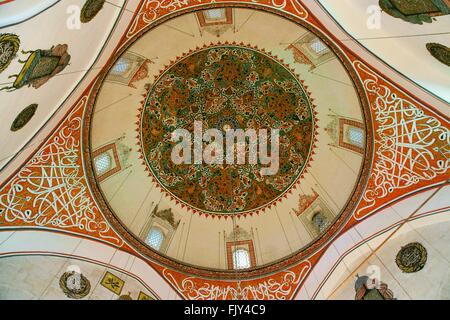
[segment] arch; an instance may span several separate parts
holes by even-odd
[[[60,0],[45,0],[39,1],[17,0],[14,0],[1,4],[0,3],[1,8],[0,13],[0,28],[1,28],[16,24],[23,22],[41,13],[56,4]]]

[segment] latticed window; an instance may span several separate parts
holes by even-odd
[[[249,251],[245,249],[239,248],[240,249],[235,249],[233,252],[233,268],[237,270],[242,269],[246,269],[251,267],[251,265]]]
[[[112,165],[112,160],[110,155],[106,152],[95,157],[94,162],[97,175],[101,176],[110,170]]]
[[[124,58],[120,58],[114,66],[111,71],[112,74],[119,75],[124,73],[128,70],[130,65],[129,60]]]
[[[313,40],[310,45],[311,48],[316,54],[321,55],[326,53],[329,51],[328,47],[319,39],[317,38]]]
[[[321,212],[317,213],[313,216],[312,221],[315,227],[321,232],[325,230],[328,224],[328,220],[327,219]]]
[[[209,10],[206,10],[204,13],[206,19],[209,20],[220,20],[225,19],[225,9],[213,9]]]
[[[361,148],[365,147],[364,146],[364,133],[363,129],[355,127],[350,127],[348,130],[348,138],[350,142],[351,143]]]
[[[156,250],[160,250],[161,247],[164,240],[164,235],[162,231],[159,228],[153,227],[150,231],[147,237],[146,242],[150,247]]]

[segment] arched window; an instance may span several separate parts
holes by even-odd
[[[324,231],[328,224],[328,220],[320,211],[313,216],[312,221],[314,225],[318,230],[320,232]]]
[[[97,156],[94,160],[96,172],[98,176],[100,176],[104,174],[110,170],[112,165],[112,160],[110,155],[106,152]]]
[[[233,252],[233,268],[237,270],[242,269],[246,269],[251,267],[250,255],[248,250],[240,248],[239,249],[235,249]]]
[[[152,248],[156,250],[160,250],[162,244],[164,240],[164,235],[160,228],[154,227],[152,227],[149,233],[145,242]]]

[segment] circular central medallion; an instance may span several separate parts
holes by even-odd
[[[200,49],[180,59],[165,70],[150,89],[140,118],[141,142],[145,160],[154,177],[167,192],[181,202],[198,211],[220,214],[244,213],[261,209],[276,201],[297,182],[309,158],[314,130],[313,112],[308,95],[295,75],[281,62],[269,55],[252,48],[234,45],[220,45]],[[219,148],[215,148],[213,155],[225,160],[208,164],[204,159],[199,162],[194,150],[200,144],[201,150],[206,150],[209,143],[218,141],[204,138],[209,128],[224,135]],[[185,134],[184,153],[193,152],[186,158],[192,160],[180,163],[173,160],[173,151],[177,144],[173,134],[181,129]],[[245,153],[245,161],[227,162],[228,150],[236,150],[236,159],[240,151]],[[233,139],[231,143],[226,140],[231,129],[234,133],[240,130],[246,134],[244,140]],[[270,174],[262,174],[269,167],[273,169]],[[267,146],[262,148],[265,131]],[[250,147],[251,143],[257,141],[257,149]],[[198,123],[202,137],[198,141]],[[256,160],[250,161],[253,155]],[[218,154],[223,150],[223,156]]]

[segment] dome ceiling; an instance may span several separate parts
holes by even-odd
[[[154,177],[169,193],[195,210],[219,213],[238,213],[252,211],[265,207],[279,198],[296,182],[309,158],[312,145],[314,125],[312,108],[304,89],[295,77],[277,61],[253,49],[235,45],[216,45],[193,53],[171,66],[151,88],[141,118],[141,148]],[[228,130],[233,129],[251,130],[255,135],[258,130],[269,130],[276,127],[284,138],[279,143],[281,157],[276,164],[268,163],[263,165],[272,165],[274,174],[264,176],[264,170],[271,170],[269,166],[258,165],[257,150],[243,145],[243,158],[240,162],[227,159],[228,149],[224,147]],[[189,164],[178,167],[171,159],[173,144],[171,132],[181,129],[189,131],[189,137],[195,134],[196,121],[201,132],[212,129],[220,131],[222,142],[218,148],[212,150],[210,162],[217,166],[206,166],[206,158],[201,161],[193,161],[191,151],[187,157]],[[208,151],[202,144],[203,154]]]
[[[344,40],[349,38],[315,1],[242,0],[144,1],[111,2],[73,0],[80,8],[86,4],[98,14],[78,31],[62,32],[67,8],[59,3],[27,22],[1,31],[22,48],[60,58],[69,53],[72,62],[59,75],[73,74],[73,81],[57,81],[56,77],[32,87],[0,92],[3,105],[25,107],[2,116],[2,164],[0,192],[0,257],[41,253],[91,261],[113,268],[111,278],[131,273],[148,285],[155,297],[187,299],[298,299],[333,296],[334,282],[351,283],[353,273],[404,225],[414,228],[417,221],[447,221],[449,168],[450,138],[447,105],[386,66],[356,43]],[[252,136],[226,144],[228,133],[241,129],[256,133],[257,162],[251,162],[250,143]],[[14,84],[7,77],[21,71],[20,59],[8,53],[7,69],[0,74],[7,88]],[[53,38],[42,32],[45,41],[31,31],[46,18]],[[244,160],[242,164],[226,162],[227,151],[236,149]],[[105,44],[91,55],[87,54],[90,42]],[[9,156],[29,142],[29,147],[11,161]],[[98,282],[102,277],[85,274],[87,280]],[[43,123],[52,118],[42,130],[32,122]],[[435,252],[425,244],[431,262]],[[390,281],[389,288],[396,296],[398,289]],[[367,253],[361,251],[365,242],[371,243]],[[261,154],[267,139],[267,157]],[[8,130],[14,121],[17,132]],[[25,115],[16,122],[15,114]],[[33,118],[26,126],[25,116]],[[408,237],[417,237],[415,229]],[[278,169],[267,175],[270,167]]]
[[[192,12],[169,20],[143,34],[115,61],[99,89],[92,111],[92,122],[88,123],[91,142],[90,156],[94,165],[93,172],[105,206],[127,230],[128,236],[146,247],[144,251],[153,256],[163,255],[176,261],[208,269],[229,269],[228,261],[220,257],[230,244],[239,241],[249,241],[256,247],[252,268],[270,265],[287,256],[302,254],[306,248],[327,233],[334,223],[345,221],[351,208],[348,204],[359,182],[365,156],[366,122],[360,96],[350,75],[331,47],[307,29],[282,17],[263,11],[239,8],[226,8]],[[230,163],[227,157],[227,133],[229,129],[253,130],[258,139],[262,129],[267,131],[267,140],[277,144],[279,157],[262,165],[260,145],[256,145],[255,161],[251,163],[250,136],[240,142],[235,139],[236,161],[242,145],[243,159]],[[149,222],[156,213],[169,210],[173,217],[171,241],[157,252],[145,245]],[[221,147],[210,152],[213,162],[195,158],[196,123],[201,134],[213,128],[220,133]],[[189,163],[177,163],[172,157],[175,144],[172,134],[181,128],[194,140],[189,143]],[[116,148],[116,161],[125,167],[118,173],[106,176],[95,167],[100,155],[112,145]],[[131,83],[120,79],[128,77],[135,63],[142,59],[146,75]],[[222,12],[224,24],[202,27],[203,19]],[[201,156],[211,148],[203,136]],[[279,129],[279,141],[272,140],[271,129]],[[267,157],[271,156],[271,147],[267,145]],[[170,43],[161,47],[162,38]],[[275,173],[264,175],[272,167]],[[305,56],[298,56],[304,50]]]

